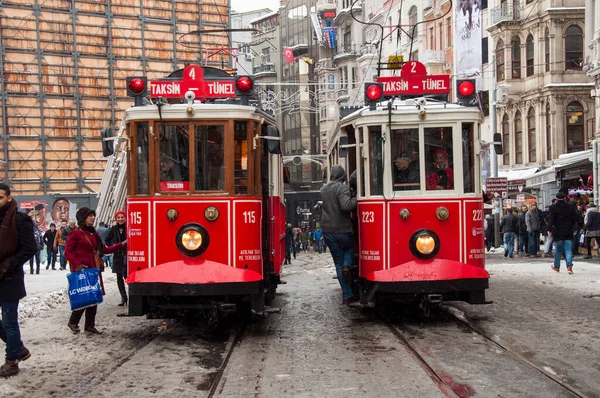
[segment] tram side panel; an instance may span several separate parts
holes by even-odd
[[[465,227],[463,231],[465,235],[465,250],[464,257],[467,264],[483,268],[485,265],[485,253],[483,204],[483,200],[465,200],[463,204],[465,217]]]

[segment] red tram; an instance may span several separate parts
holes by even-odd
[[[169,316],[183,310],[196,312],[215,311],[219,313],[235,311],[245,316],[261,311],[274,296],[285,255],[285,208],[283,196],[283,172],[279,131],[272,116],[250,103],[254,90],[254,82],[251,76],[231,76],[218,69],[190,65],[166,78],[148,83],[143,77],[128,78],[128,93],[135,98],[136,105],[126,110],[119,137],[127,137],[127,174],[128,255],[129,315]],[[147,91],[154,100],[145,104]]]
[[[419,97],[401,100],[392,97],[409,82],[431,80],[432,76],[421,75],[411,76],[406,70],[425,69],[418,62],[410,61],[404,67],[400,78],[382,77],[380,83],[365,84],[365,101],[371,104],[341,119],[328,145],[329,163],[342,165],[349,174],[356,172],[358,243],[358,271],[361,301],[378,304],[383,301],[417,301],[426,312],[432,306],[443,301],[458,300],[474,304],[485,304],[485,291],[488,287],[489,275],[485,268],[485,256],[480,154],[480,129],[482,118],[479,108]],[[435,94],[439,94],[440,85],[429,84]],[[395,79],[401,83],[386,85]],[[468,87],[463,94],[471,95]]]

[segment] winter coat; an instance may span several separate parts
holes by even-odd
[[[44,244],[48,247],[53,248],[53,247],[57,232],[56,228],[54,232],[53,232],[49,229],[44,233],[43,238]]]
[[[494,231],[495,225],[494,226],[495,221],[493,217],[488,219],[486,217],[485,221],[487,226],[485,229],[485,237],[487,241],[491,244],[493,244],[495,239],[495,235]]]
[[[585,219],[586,220],[585,225],[583,228],[585,231],[585,237],[596,237],[600,236],[600,213],[597,207],[589,207]]]
[[[322,208],[321,227],[324,233],[352,233],[352,225],[351,212],[356,210],[356,198],[351,195],[349,187],[345,184],[346,178],[346,174],[343,168],[338,165],[334,165],[331,170],[330,182],[321,188]]]
[[[0,302],[18,301],[26,296],[23,266],[38,251],[33,232],[33,220],[27,215],[20,212],[16,212],[17,246],[16,253],[9,258],[10,266],[5,274],[0,277]],[[0,220],[1,225],[3,220]]]
[[[122,242],[127,239],[126,225],[120,226],[118,224],[111,227],[106,237],[105,244],[108,245],[113,245]],[[126,248],[122,248],[114,252],[113,256],[112,269],[113,273],[127,273]]]
[[[573,234],[575,226],[578,222],[575,207],[572,205],[560,200],[550,207],[549,213],[549,219],[548,223],[549,229],[555,241],[569,240],[573,238]]]
[[[100,255],[107,253],[113,253],[123,248],[123,243],[118,243],[111,246],[107,246],[102,242],[98,233],[78,228],[70,233],[65,248],[65,258],[69,261],[71,272],[76,272],[77,267],[80,265],[84,265],[90,268],[97,268],[94,257],[94,252],[99,249],[98,242],[103,246],[100,249]],[[86,240],[86,236],[91,241]],[[95,244],[95,248],[91,246]]]
[[[538,233],[541,229],[540,220],[540,218],[536,209],[535,213],[533,210],[529,210],[526,214],[525,219],[526,217],[526,228],[528,232],[532,232],[537,231]]]
[[[500,224],[500,231],[503,233],[510,233],[508,232],[517,233],[518,231],[518,227],[519,221],[518,217],[511,213],[508,213],[502,220]]]
[[[521,212],[518,217],[519,217],[519,224],[518,233],[521,234],[527,234],[528,230],[526,220],[526,214],[525,212]]]

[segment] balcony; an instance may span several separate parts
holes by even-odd
[[[357,47],[359,46],[347,44],[349,45],[338,45],[334,50],[333,59],[335,60],[339,60],[345,58],[352,57],[356,57],[360,54],[359,47]]]
[[[333,20],[333,24],[336,26],[340,26],[340,24],[347,20],[352,20],[351,12],[357,18],[362,12],[362,8],[359,2],[353,8],[349,7],[343,9],[339,11],[339,12]]]
[[[274,75],[276,74],[275,65],[271,63],[267,63],[265,64],[253,67],[253,74],[257,77],[264,77],[270,75]]]
[[[490,10],[490,24],[491,26],[503,23],[516,23],[521,20],[522,8],[518,0],[511,3],[507,2],[502,3],[499,7],[496,7]]]
[[[339,89],[341,90],[337,90],[337,98],[336,100],[338,104],[349,100],[349,93],[347,89]]]
[[[433,0],[423,0],[422,2],[423,6],[423,10],[427,10],[433,7]]]
[[[324,11],[332,10],[336,10],[337,6],[337,0],[318,0],[317,3],[317,12]]]
[[[419,54],[419,61],[426,65],[429,64],[440,64],[445,65],[446,63],[445,51],[439,50],[435,50],[427,49],[420,53]]]

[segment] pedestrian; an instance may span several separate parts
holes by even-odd
[[[56,249],[54,247],[54,242],[57,234],[56,225],[53,223],[50,224],[50,229],[45,232],[43,236],[43,242],[46,247],[47,255],[47,260],[46,271],[51,267],[55,271],[55,267],[57,255]]]
[[[540,241],[540,218],[538,213],[537,204],[536,202],[532,202],[530,208],[526,214],[526,227],[528,234],[528,248],[527,253],[528,257],[542,257],[539,253]]]
[[[293,243],[293,231],[292,224],[288,223],[286,227],[285,238],[286,249],[285,258],[285,264],[291,264],[291,254],[293,251],[294,255],[294,258],[296,258],[295,249],[295,247]]]
[[[323,247],[322,249],[323,243],[323,233],[320,227],[317,227],[314,232],[314,237],[316,250],[320,255],[323,251]]]
[[[307,227],[303,227],[300,233],[301,250],[305,253],[307,253],[308,249],[308,243],[309,239],[308,234],[308,229]]]
[[[57,250],[60,257],[60,270],[66,270],[66,264],[67,260],[65,256],[65,248],[66,242],[70,233],[73,229],[71,225],[67,225],[67,221],[61,221],[61,227],[59,228],[55,238],[54,248]]]
[[[125,286],[125,279],[127,276],[127,255],[124,247],[114,252],[112,266],[112,272],[116,274],[118,287],[121,297],[121,303],[117,306],[125,306],[128,302],[127,292]],[[126,226],[126,213],[120,210],[115,213],[114,218],[117,224],[110,228],[106,237],[105,243],[110,246],[122,242],[126,241],[127,237]]]
[[[587,212],[585,218],[585,224],[583,229],[585,234],[585,243],[587,251],[587,255],[582,258],[586,259],[592,259],[592,248],[591,244],[592,240],[597,240],[600,235],[600,213],[597,206],[591,202],[587,209]]]
[[[526,213],[528,212],[528,208],[526,204],[522,204],[519,214],[518,243],[517,255],[526,256],[528,251],[528,234],[526,222]]]
[[[322,214],[321,225],[325,241],[330,250],[336,269],[337,278],[343,291],[343,303],[352,306],[359,306],[358,300],[354,298],[351,285],[352,281],[352,266],[354,255],[351,212],[356,211],[356,197],[353,197],[346,182],[347,178],[344,168],[338,165],[334,165],[331,170],[330,181],[321,189],[322,207]]]
[[[494,226],[495,221],[491,214],[486,214],[484,222],[485,233],[484,231],[485,239],[486,249],[489,253],[492,247],[495,247],[495,224]]]
[[[31,274],[34,274],[34,260],[35,258],[36,268],[35,273],[38,274],[40,273],[40,263],[41,261],[40,256],[43,249],[43,235],[40,229],[34,223],[33,225],[34,239],[36,243],[37,250],[35,254],[29,259],[30,271]]]
[[[97,231],[101,238],[102,242],[106,243],[106,240],[108,236],[109,232],[111,228],[107,227],[105,222],[100,222],[98,225]],[[109,267],[112,268],[112,259],[113,255],[104,255],[102,259],[105,266],[105,267]]]
[[[572,246],[573,256],[580,256],[579,250],[581,234],[584,224],[584,216],[582,206],[578,204],[576,200],[572,199],[569,203],[574,207],[576,215],[576,223],[574,227],[574,234],[572,240]]]
[[[76,216],[79,228],[70,232],[65,249],[65,254],[70,264],[70,268],[71,272],[78,272],[85,268],[102,268],[101,259],[99,264],[96,262],[95,255],[101,256],[105,253],[112,253],[123,248],[128,241],[120,242],[112,246],[106,246],[93,226],[96,214],[94,210],[86,207],[82,207],[77,211]],[[69,329],[74,333],[79,333],[80,329],[78,325],[84,311],[86,316],[84,330],[89,333],[98,334],[102,334],[95,326],[95,319],[97,311],[97,304],[83,309],[72,311],[68,324]],[[102,293],[105,294],[102,279],[101,273],[99,277]]]
[[[18,320],[18,311],[19,301],[26,296],[23,266],[37,251],[37,247],[33,233],[33,222],[29,216],[17,210],[17,204],[11,195],[11,189],[5,184],[0,183],[0,304],[2,315],[2,319],[0,323],[0,339],[6,343],[6,351],[5,363],[0,368],[0,377],[7,377],[15,375],[19,372],[18,363],[29,358],[31,354],[22,342]]]
[[[559,192],[556,196],[557,202],[550,207],[549,224],[549,228],[548,235],[552,237],[554,242],[554,262],[551,267],[555,272],[560,272],[560,262],[563,254],[565,257],[567,269],[569,274],[573,274],[572,251],[572,241],[574,233],[574,228],[578,221],[574,206],[565,202],[565,193]]]
[[[553,239],[551,235],[552,234],[548,234],[549,230],[549,226],[548,226],[550,214],[549,210],[550,206],[548,206],[546,211],[542,215],[543,220],[542,225],[542,233],[545,237],[544,244],[544,257],[553,257],[552,248]],[[552,205],[556,204],[556,199],[552,199]]]
[[[500,224],[500,232],[503,233],[504,249],[504,257],[508,257],[513,258],[513,253],[515,240],[518,229],[519,222],[518,217],[513,214],[513,209],[509,208],[506,215],[503,218]]]

